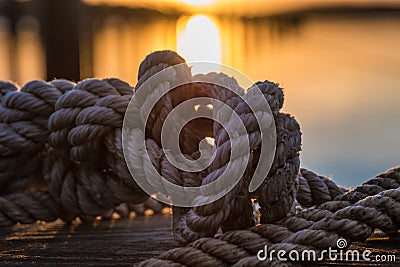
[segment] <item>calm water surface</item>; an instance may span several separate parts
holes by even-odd
[[[303,136],[302,166],[333,177],[336,181],[345,186],[354,186],[388,168],[400,164],[400,15],[371,15],[361,16],[349,15],[313,15],[299,21],[279,21],[268,19],[241,19],[233,17],[218,18],[206,17],[199,18],[183,17],[178,20],[165,18],[150,18],[145,21],[133,18],[128,20],[115,16],[103,18],[94,24],[93,46],[81,46],[82,77],[93,76],[100,78],[114,76],[135,84],[138,65],[147,54],[158,49],[178,49],[187,60],[201,59],[218,61],[238,69],[255,81],[268,79],[279,83],[285,90],[285,101],[284,110],[294,115],[301,124]],[[26,44],[25,51],[32,49],[40,51],[34,37],[22,27],[22,35]],[[0,28],[0,55],[7,58],[4,47],[9,46],[4,28]],[[36,68],[32,67],[33,72],[27,74],[25,66],[23,79],[40,78]],[[41,58],[31,56],[30,65],[43,66]],[[6,66],[2,63],[0,67],[4,78],[8,78]],[[92,64],[86,59],[89,52],[94,56]],[[27,56],[39,54],[24,52]]]

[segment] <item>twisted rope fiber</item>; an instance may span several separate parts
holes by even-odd
[[[8,82],[0,82],[0,97],[1,101],[0,112],[0,145],[1,149],[0,174],[0,193],[13,192],[24,189],[37,179],[40,175],[40,167],[44,158],[43,152],[49,133],[47,129],[47,121],[49,117],[54,111],[54,107],[55,103],[60,96],[72,88],[73,84],[70,81],[60,80],[49,83],[38,81],[34,81],[27,83],[18,93],[16,85]],[[22,162],[26,167],[20,168]]]
[[[312,247],[322,248],[334,245],[339,235],[352,240],[365,240],[376,227],[390,234],[397,231],[399,224],[399,169],[393,169],[348,192],[329,179],[302,168],[299,174],[300,128],[294,118],[279,111],[283,105],[283,91],[276,84],[266,81],[258,84],[269,104],[274,117],[277,131],[277,150],[272,167],[261,187],[253,195],[247,192],[248,180],[258,160],[260,139],[254,116],[239,96],[244,94],[240,87],[234,92],[212,84],[217,79],[232,79],[223,75],[211,74],[200,78],[205,82],[183,86],[165,95],[153,109],[146,127],[146,146],[152,163],[163,177],[176,184],[187,186],[199,186],[217,179],[226,166],[226,152],[231,148],[226,131],[220,124],[203,121],[190,123],[184,127],[180,137],[180,143],[183,153],[193,159],[198,157],[198,142],[213,132],[217,151],[217,158],[208,169],[199,173],[189,173],[176,169],[166,158],[160,142],[160,134],[163,121],[176,105],[188,99],[199,96],[209,96],[222,101],[233,108],[245,124],[252,149],[252,156],[244,176],[235,188],[227,195],[214,203],[191,209],[174,208],[174,230],[177,240],[186,243],[194,241],[186,247],[173,250],[164,254],[158,259],[152,259],[142,264],[199,265],[254,265],[259,263],[255,255],[265,244],[272,245],[268,249],[302,250]],[[6,82],[0,83],[0,167],[0,225],[11,225],[17,222],[32,223],[37,220],[50,221],[60,218],[68,222],[77,217],[91,221],[97,214],[107,218],[115,208],[122,213],[134,205],[158,206],[132,181],[122,154],[121,134],[122,120],[134,89],[118,79],[89,79],[76,84],[63,80],[57,80],[52,82],[34,81],[27,84],[18,92],[17,86]],[[140,66],[137,88],[154,74],[172,65],[185,63],[183,59],[170,50],[150,54]],[[261,206],[261,226],[254,226],[250,198],[257,198]],[[314,207],[284,219],[293,208],[295,198],[304,207]],[[221,227],[225,233],[217,239],[212,238]],[[188,66],[181,75],[192,78]],[[270,265],[280,265],[278,261],[263,263]]]
[[[263,224],[246,229],[228,232],[216,238],[202,238],[189,244],[185,247],[176,248],[164,253],[157,258],[153,258],[140,263],[139,266],[154,266],[158,265],[167,266],[281,266],[296,266],[300,263],[290,262],[281,262],[276,259],[261,262],[255,255],[267,245],[269,251],[283,250],[289,252],[295,250],[300,253],[305,250],[313,249],[317,251],[329,247],[335,248],[337,240],[341,237],[351,241],[363,241],[369,237],[375,229],[380,229],[389,235],[396,234],[400,227],[400,166],[389,170],[366,182],[360,186],[346,193],[336,195],[335,200],[330,200],[318,206],[301,211],[294,216],[282,219],[272,224]],[[327,178],[316,174],[302,168],[299,177],[310,190],[311,181],[314,185],[319,177],[321,189],[325,183],[326,189],[313,191],[317,195],[329,188],[326,184]],[[329,182],[331,195],[341,189]]]
[[[18,92],[7,93],[2,97],[1,128],[1,164],[7,172],[1,176],[1,182],[6,185],[1,192],[8,193],[11,186],[22,193],[6,194],[1,198],[0,225],[10,225],[16,222],[31,223],[37,220],[51,221],[59,217],[69,222],[78,216],[89,220],[98,215],[107,216],[112,208],[121,203],[142,203],[148,198],[129,177],[123,160],[120,136],[123,116],[133,89],[124,82],[114,79],[99,80],[91,79],[75,85],[66,81],[55,81],[48,83],[41,81],[34,81],[27,84]],[[46,191],[24,192],[27,177],[21,176],[20,169],[37,178],[42,178],[46,183]],[[28,168],[21,168],[15,166],[25,166]],[[16,155],[12,160],[10,155]]]

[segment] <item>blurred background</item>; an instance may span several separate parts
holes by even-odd
[[[134,85],[137,81],[137,67],[148,53],[162,49],[175,49],[189,61],[202,60],[224,63],[238,69],[255,81],[268,79],[279,83],[285,90],[285,111],[294,114],[302,126],[303,137],[302,166],[333,177],[340,184],[352,187],[392,166],[400,164],[400,1],[376,0],[359,1],[325,0],[163,0],[0,0],[0,79],[14,81],[22,85],[30,79],[42,79],[65,78],[77,81],[89,77],[118,77]]]

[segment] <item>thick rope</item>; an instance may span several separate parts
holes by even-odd
[[[302,207],[310,207],[324,203],[328,201],[334,200],[341,197],[348,190],[337,185],[329,178],[325,177],[321,175],[318,175],[313,172],[303,168],[299,171],[301,171],[301,175],[299,175],[299,187],[297,200]]]
[[[0,163],[1,167],[0,182],[0,193],[14,192],[25,189],[30,185],[39,179],[43,179],[41,172],[42,163],[45,151],[45,145],[47,141],[49,133],[47,126],[49,117],[54,111],[55,103],[61,95],[73,88],[71,81],[59,80],[50,83],[39,81],[34,81],[27,83],[18,93],[16,86],[10,83],[4,82],[0,83],[1,88],[0,123],[0,155],[1,159]]]
[[[256,83],[271,107],[277,133],[277,145],[274,161],[261,186],[252,195],[247,192],[249,180],[259,159],[261,140],[260,131],[255,116],[241,98],[246,93],[234,79],[223,74],[193,75],[182,57],[171,51],[159,51],[148,55],[139,68],[137,89],[152,76],[162,70],[177,64],[183,64],[182,71],[162,82],[172,84],[181,79],[185,81],[197,80],[198,82],[180,86],[162,97],[150,114],[145,133],[147,150],[151,163],[164,178],[173,183],[184,186],[198,186],[207,184],[218,179],[227,166],[231,142],[225,128],[208,120],[199,120],[188,123],[183,129],[179,137],[182,152],[189,158],[195,159],[199,157],[198,144],[207,136],[215,137],[216,159],[206,170],[196,173],[179,170],[168,161],[161,143],[161,129],[168,114],[179,104],[189,99],[204,96],[220,100],[232,108],[246,126],[247,134],[235,138],[249,138],[252,153],[249,161],[237,158],[233,168],[245,164],[246,170],[240,181],[227,195],[212,203],[190,209],[174,207],[174,232],[177,240],[188,245],[165,253],[157,259],[151,259],[143,263],[147,265],[166,264],[173,266],[190,265],[259,265],[255,254],[267,244],[270,249],[299,250],[335,246],[339,236],[353,240],[364,240],[377,228],[391,235],[398,230],[400,223],[399,168],[390,170],[350,191],[338,186],[330,179],[299,167],[299,153],[301,149],[300,127],[292,116],[280,112],[284,101],[283,91],[277,84],[267,81]],[[51,221],[60,218],[68,222],[78,217],[90,221],[99,215],[109,219],[115,211],[126,216],[131,209],[142,215],[147,207],[159,212],[163,206],[147,196],[132,179],[123,156],[121,130],[126,109],[135,89],[119,79],[87,79],[76,84],[63,80],[29,82],[18,91],[18,86],[8,82],[0,82],[0,227],[18,223],[32,223],[38,220]],[[251,198],[256,198],[260,205],[261,225],[255,227]],[[142,155],[135,155],[135,162],[145,173],[148,169]],[[232,91],[214,84],[219,81],[227,82],[236,89]],[[294,216],[287,216],[294,213],[295,200],[307,210],[298,211]],[[279,261],[274,260],[262,263],[271,266],[280,265]],[[135,135],[130,135],[127,143],[136,144]],[[225,233],[217,238],[213,238],[220,229]],[[230,118],[221,118],[226,123],[230,124]]]
[[[299,126],[293,118],[285,114],[281,114],[279,110],[283,104],[283,91],[276,84],[267,81],[257,84],[271,106],[277,128],[278,144],[273,166],[267,178],[255,195],[258,199],[261,206],[262,220],[268,220],[273,221],[284,217],[292,207],[297,189],[297,174],[299,166],[300,136]],[[252,217],[250,196],[247,192],[247,186],[250,170],[229,193],[220,199],[210,204],[188,210],[175,208],[174,229],[178,240],[185,242],[194,240],[206,236],[214,236],[221,226],[225,230],[242,229],[255,224]],[[198,92],[197,96],[204,95],[218,99],[233,108],[242,120],[248,132],[248,136],[255,159],[253,164],[257,164],[257,150],[262,140],[255,116],[240,97],[244,92],[232,78],[219,74],[212,74],[202,77],[196,76],[197,79],[203,79],[205,83],[201,83],[201,89],[184,87],[180,88],[179,95],[193,97],[193,92]],[[230,140],[225,129],[215,122],[214,127],[214,135],[217,152],[216,160],[208,170],[208,175],[201,181],[201,185],[205,185],[217,179],[225,169],[228,163],[227,151],[230,151]],[[140,66],[139,77],[139,85],[144,82],[156,72],[169,66],[153,59],[158,54],[150,54]],[[231,91],[216,85],[218,79],[226,80],[238,90]],[[183,132],[183,137],[188,136],[192,139],[189,143],[197,145],[200,140],[193,140],[193,136],[206,137],[199,134],[195,135],[190,128]],[[152,123],[152,132],[159,136],[161,129],[162,123]],[[194,150],[189,148],[182,141],[181,146],[183,153],[191,154]],[[171,112],[171,107],[165,112],[158,112],[160,121],[164,119],[164,114]],[[174,177],[178,176],[179,171],[170,166],[170,173],[175,173]],[[229,223],[225,224],[227,220],[231,221],[231,218],[235,218],[236,224]],[[164,158],[163,151],[153,153]],[[279,207],[274,204],[279,201],[284,205]],[[155,137],[156,142],[160,146],[160,138]],[[177,184],[187,186],[174,179]],[[151,67],[150,62],[154,62],[156,66]],[[156,147],[157,151],[162,149],[160,147]],[[160,173],[164,176],[162,169]]]
[[[141,203],[148,198],[133,181],[128,171],[122,154],[121,135],[122,120],[133,91],[129,85],[117,79],[87,79],[75,85],[67,81],[55,81],[48,83],[41,81],[33,81],[25,85],[19,93],[11,83],[4,83],[2,91],[15,90],[2,96],[2,117],[1,126],[8,130],[2,132],[1,163],[9,166],[16,173],[8,172],[2,176],[5,186],[2,192],[12,194],[4,196],[10,201],[12,195],[16,191],[15,183],[38,187],[37,179],[43,179],[43,194],[49,194],[58,210],[57,215],[68,222],[79,216],[85,220],[90,220],[99,215],[107,216],[113,208],[123,203]],[[174,106],[188,99],[198,96],[210,96],[228,103],[237,110],[248,129],[253,149],[257,152],[257,147],[260,142],[258,128],[253,128],[255,118],[237,96],[220,87],[211,86],[206,82],[198,84],[187,85],[164,96],[153,110],[147,125],[146,135],[148,152],[151,156],[152,162],[163,176],[180,185],[195,186],[211,182],[219,177],[218,172],[225,168],[227,159],[214,163],[210,170],[197,174],[182,172],[173,167],[166,158],[160,145],[160,134],[162,123]],[[225,197],[217,202],[182,213],[182,218],[176,216],[176,221],[186,220],[176,233],[180,235],[185,232],[190,232],[182,237],[188,241],[196,239],[200,236],[213,236],[221,226],[226,230],[240,229],[253,225],[250,197],[246,190],[246,177]],[[150,54],[140,66],[138,87],[152,75],[172,65],[184,63],[183,59],[173,52],[166,51]],[[195,125],[190,124],[182,130],[180,142],[184,153],[196,157],[198,144],[212,129],[212,124],[206,124],[205,130],[199,131]],[[293,129],[284,124],[291,118],[279,117],[283,99],[282,90],[272,83],[264,82],[263,92],[273,108],[278,124],[278,129],[298,130],[298,125]],[[224,155],[230,148],[225,129],[215,128],[216,140],[220,155]],[[12,132],[16,125],[28,125],[35,136]],[[37,214],[33,208],[30,213],[31,220],[53,220],[55,216]],[[231,224],[223,226],[226,220],[239,214],[242,218],[233,229]],[[286,151],[279,146],[273,173],[284,163],[286,156],[279,157],[279,149]],[[23,222],[19,218],[9,215],[4,217],[4,224]],[[301,138],[297,138],[294,157],[298,157]],[[190,68],[186,67],[180,75],[191,76]],[[259,202],[268,206],[269,200],[267,195]],[[288,204],[286,209],[278,217],[284,216],[290,208]],[[222,75],[215,75],[219,78],[234,80]],[[289,178],[296,179],[296,169]],[[31,168],[14,168],[24,164]],[[14,170],[28,171],[22,175]],[[21,192],[28,188],[19,185]],[[299,168],[297,162],[293,169]],[[261,195],[262,189],[256,194]]]
[[[181,266],[173,264],[179,264],[187,266],[208,266],[212,263],[216,266],[295,266],[297,263],[281,262],[277,260],[261,262],[256,256],[259,250],[263,250],[266,244],[269,251],[284,250],[288,252],[295,250],[300,252],[306,249],[320,250],[328,247],[337,248],[336,242],[341,237],[351,241],[363,241],[369,237],[375,229],[379,229],[390,235],[396,234],[400,227],[400,187],[393,188],[400,180],[400,166],[379,175],[353,190],[339,196],[340,201],[330,200],[321,205],[301,212],[292,217],[285,218],[272,224],[263,224],[244,230],[228,232],[217,238],[204,238],[193,242],[184,247],[176,248],[162,254],[156,259],[150,259],[139,264],[139,266],[153,266],[157,264],[165,266]],[[369,185],[385,183],[385,187],[376,188],[375,191],[368,191]],[[321,178],[319,183],[324,183],[327,178],[317,176]],[[317,175],[303,169],[307,175]],[[355,202],[355,195],[359,200]],[[346,200],[352,199],[353,203]]]

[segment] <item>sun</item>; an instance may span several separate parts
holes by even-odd
[[[178,38],[177,43],[177,49],[180,54],[186,58],[188,62],[205,61],[217,63],[221,63],[221,38],[218,26],[214,20],[211,17],[203,15],[195,15],[188,18],[184,18],[178,21],[177,30],[177,34]]]

